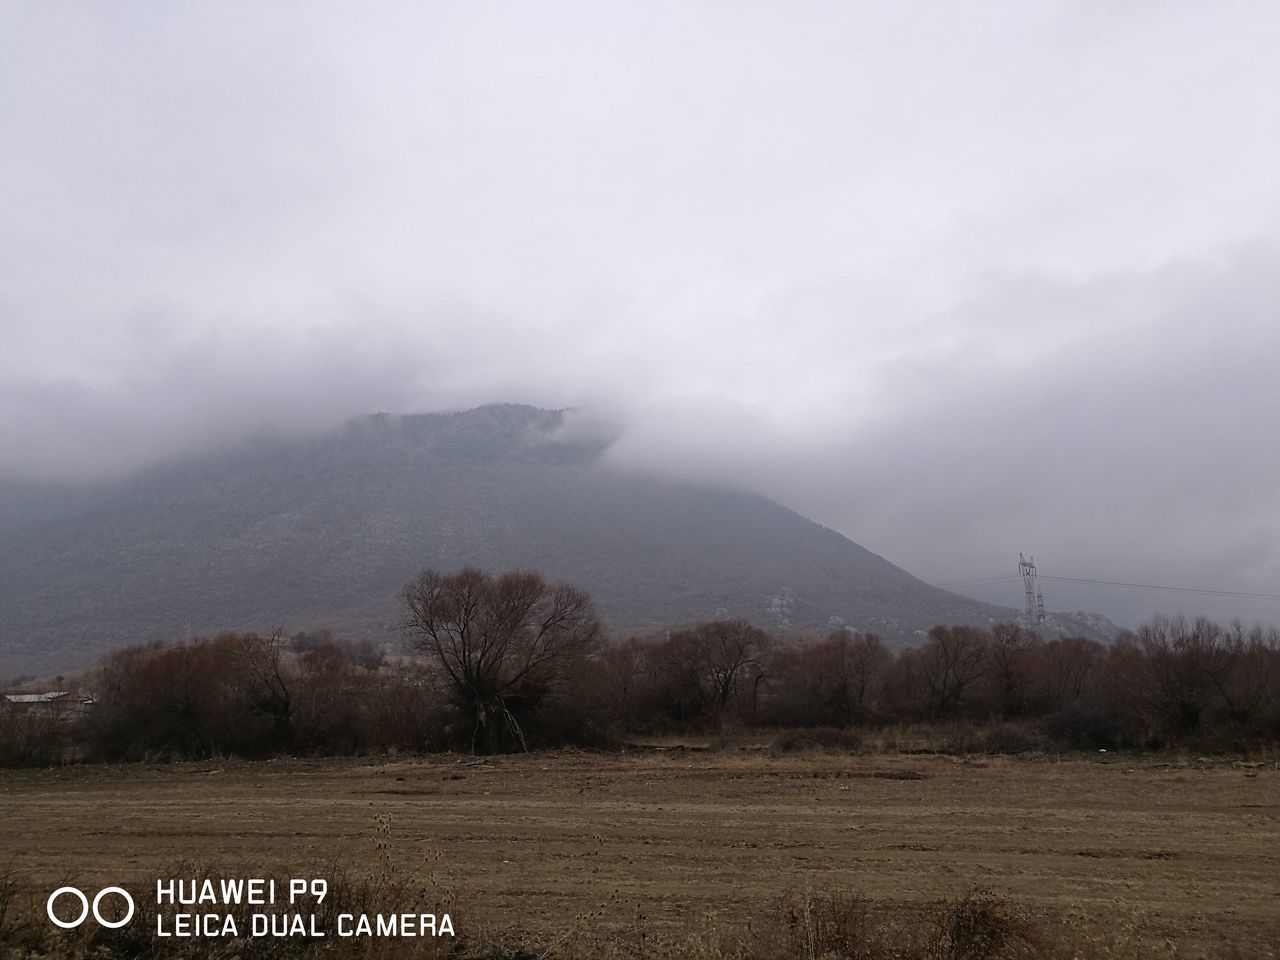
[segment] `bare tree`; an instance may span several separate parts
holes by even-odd
[[[472,567],[450,575],[426,570],[407,585],[403,593],[406,629],[414,648],[436,659],[454,704],[471,726],[471,747],[494,753],[508,740],[527,746],[517,715],[521,709],[535,706],[565,679],[569,669],[597,650],[603,631],[587,594],[565,584],[548,585],[536,572],[511,572],[496,578]]]
[[[1081,637],[1059,637],[1044,643],[1036,650],[1035,677],[1036,699],[1042,711],[1055,711],[1080,700],[1097,684],[1097,675],[1101,672],[1106,648],[1099,642]]]
[[[739,683],[758,662],[770,643],[769,634],[741,619],[700,622],[693,630],[709,683],[712,701],[717,708],[725,708],[737,690]]]
[[[744,620],[734,619],[701,622],[672,634],[658,648],[658,661],[677,717],[683,721],[693,715],[701,715],[703,719],[723,719],[741,689],[750,683],[750,703],[743,713],[753,713],[760,684],[766,679],[763,656],[772,642],[767,633]]]
[[[827,672],[826,701],[835,712],[841,725],[846,726],[865,719],[872,710],[879,693],[879,688],[892,657],[877,634],[861,634],[843,630],[831,634],[820,649],[825,655],[823,659]]]
[[[929,642],[920,650],[917,664],[924,686],[926,717],[931,720],[945,718],[959,711],[971,687],[984,676],[988,665],[989,636],[979,629],[966,626],[936,626],[929,631]]]
[[[771,675],[775,682],[769,705],[775,722],[791,725],[814,725],[844,727],[867,720],[879,709],[883,687],[894,658],[876,634],[861,634],[843,628],[829,633],[824,639],[786,643],[769,658]]]
[[[1228,718],[1237,724],[1247,724],[1254,720],[1266,706],[1268,692],[1272,689],[1277,669],[1276,653],[1280,651],[1280,635],[1275,628],[1265,629],[1257,624],[1247,633],[1239,620],[1230,623],[1223,640],[1226,654],[1226,666],[1221,672],[1210,675],[1225,707]]]
[[[1138,629],[1138,642],[1145,655],[1144,668],[1137,677],[1148,707],[1167,732],[1182,736],[1196,732],[1206,711],[1213,705],[1231,672],[1233,656],[1225,631],[1217,624],[1202,617],[1189,621],[1183,617],[1170,618],[1158,616]]]
[[[260,684],[258,702],[260,709],[272,718],[278,736],[283,743],[291,736],[294,705],[290,679],[284,667],[285,644],[281,629],[276,629],[268,639],[254,634],[226,634],[217,639],[235,650],[244,666]]]
[[[990,677],[1001,718],[1006,720],[1023,714],[1028,708],[1029,662],[1039,643],[1038,636],[1015,623],[999,623],[992,626],[989,648]]]

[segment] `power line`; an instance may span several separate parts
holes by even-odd
[[[1091,578],[1078,578],[1047,575],[1039,575],[1039,579],[1055,581],[1111,586],[1132,589],[1141,589],[1235,598],[1273,600],[1280,600],[1280,594],[1229,591],[1209,588],[1198,588],[1147,584]],[[1005,575],[941,583],[936,586],[947,588],[1013,582],[1022,578],[1015,575]]]
[[[1115,586],[1127,588],[1156,590],[1226,597],[1275,600],[1280,600],[1280,594],[1274,594],[1230,591],[1207,588],[1195,588],[1145,584],[1097,579],[1064,577],[1045,575],[1043,579],[1059,581]]]

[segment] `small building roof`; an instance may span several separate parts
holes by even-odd
[[[4,695],[6,700],[11,703],[43,703],[54,702],[69,695],[67,691],[51,691],[53,692],[18,694],[8,694]]]

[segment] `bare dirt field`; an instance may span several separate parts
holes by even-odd
[[[477,760],[455,757],[71,767],[31,772],[0,771],[0,865],[47,889],[73,878],[84,886],[166,874],[178,861],[197,860],[260,874],[297,875],[306,867],[337,859],[370,871],[379,865],[379,839],[388,839],[394,871],[419,874],[437,895],[454,899],[462,932],[553,940],[598,907],[590,925],[626,927],[640,909],[656,929],[688,926],[709,913],[736,918],[785,892],[847,890],[890,904],[915,905],[977,889],[1014,897],[1037,913],[1081,912],[1103,923],[1133,923],[1142,939],[1206,951],[1227,942],[1274,948],[1280,941],[1280,770],[1225,762],[1165,761],[1119,757],[1033,760],[923,756],[812,756],[773,758],[756,753],[667,751],[611,755],[556,753]]]

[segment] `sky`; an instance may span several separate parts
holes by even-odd
[[[1044,574],[1280,594],[1280,98],[1280,20],[1270,2],[707,3],[75,3],[0,3],[0,476],[48,481],[108,477],[264,430],[319,429],[363,412],[456,409],[499,400],[578,409],[622,425],[614,462],[764,491],[934,583],[1016,572],[1017,551],[1035,554]],[[1280,621],[1278,602],[1240,605],[1239,615]]]

